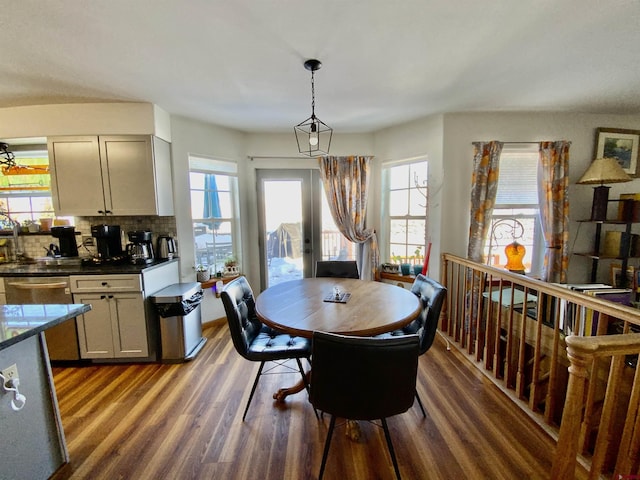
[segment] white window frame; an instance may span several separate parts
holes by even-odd
[[[531,254],[531,267],[527,274],[533,276],[539,276],[541,272],[544,258],[544,242],[539,213],[539,203],[535,205],[531,204],[506,203],[502,204],[495,203],[491,221],[485,241],[485,253],[498,254],[504,257],[504,247],[514,239],[504,238],[496,244],[495,240],[491,245],[491,253],[489,247],[494,224],[498,221],[504,219],[514,219],[521,222],[533,221],[534,231],[526,233],[526,237],[531,238],[531,243],[522,240],[518,242],[523,244]],[[539,168],[538,143],[524,143],[522,144],[506,144],[501,153],[501,159],[506,155],[528,155],[535,156],[537,168]],[[505,264],[501,261],[496,267],[502,268]],[[536,182],[536,190],[539,187]]]
[[[422,246],[422,255],[426,254],[426,246],[429,241],[429,222],[428,213],[429,209],[428,182],[428,156],[413,157],[415,158],[393,161],[383,162],[382,167],[381,183],[382,187],[382,214],[381,237],[383,240],[380,245],[381,249],[381,262],[391,261],[392,263],[396,263],[392,257],[391,240],[391,224],[392,220],[425,220],[424,244]],[[427,167],[424,179],[420,179],[422,184],[427,187],[427,192],[425,200],[425,211],[424,215],[416,215],[390,216],[390,176],[391,168],[401,166],[412,165],[410,164],[426,163]],[[409,261],[404,255],[400,255],[403,263]],[[405,249],[409,245],[415,244],[405,242]],[[408,250],[407,256],[411,256],[412,252]],[[413,189],[410,184],[409,188]]]
[[[229,222],[231,226],[231,247],[230,251],[225,249],[224,254],[225,257],[231,256],[235,258],[242,272],[241,251],[241,240],[239,216],[238,167],[236,163],[228,160],[221,160],[198,155],[189,155],[189,174],[193,173],[212,174],[229,177],[229,191],[231,199],[232,208],[231,217],[220,217],[215,221],[225,222]],[[207,261],[206,266],[212,274],[223,271],[224,267],[224,260],[216,252],[216,242],[215,235],[211,234],[211,239],[213,258],[212,262]],[[194,251],[196,264],[200,264],[196,242],[196,223],[207,224],[215,223],[212,219],[192,218],[193,232],[193,239],[196,250]],[[189,184],[190,200],[192,191],[200,191],[201,189],[192,188]]]

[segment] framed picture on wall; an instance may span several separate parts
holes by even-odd
[[[631,266],[627,266],[627,271],[626,280],[623,285],[621,273],[623,267],[619,264],[611,264],[610,268],[611,270],[611,285],[616,288],[628,288],[632,289],[635,285],[635,268]]]
[[[640,164],[639,157],[640,151],[639,147],[640,141],[640,131],[624,129],[606,128],[597,128],[596,135],[595,158],[616,158],[626,173],[633,177],[640,177]]]

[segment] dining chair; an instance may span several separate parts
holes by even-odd
[[[251,287],[244,276],[240,276],[227,284],[221,292],[221,297],[225,310],[230,332],[234,347],[241,356],[248,360],[260,363],[244,412],[242,419],[244,421],[257,386],[260,376],[269,373],[276,373],[272,370],[278,366],[295,371],[297,370],[285,364],[287,360],[295,359],[306,388],[310,390],[302,364],[301,359],[305,357],[310,364],[311,342],[307,339],[279,332],[263,324],[255,313],[255,301]],[[275,362],[274,367],[263,372],[266,362]]]
[[[401,478],[387,423],[386,418],[407,411],[413,403],[415,393],[419,347],[419,335],[407,335],[394,338],[380,338],[347,336],[316,331],[313,335],[312,349],[313,365],[310,388],[310,399],[315,409],[328,413],[331,417],[318,479],[322,479],[337,417],[352,420],[380,420],[385,436],[387,445],[397,478]]]
[[[359,279],[360,277],[356,261],[316,261],[316,277],[352,278]]]
[[[377,338],[384,338],[397,337],[406,335],[417,334],[420,339],[420,355],[425,354],[432,346],[436,335],[439,318],[446,296],[447,288],[435,280],[422,274],[418,274],[415,279],[411,288],[411,292],[418,296],[421,306],[421,310],[417,318],[403,328],[377,336]],[[426,412],[420,397],[416,389],[415,396],[424,417],[426,417]]]

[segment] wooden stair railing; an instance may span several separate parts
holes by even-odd
[[[639,397],[630,395],[636,387],[632,378],[637,369],[625,364],[625,353],[616,354],[613,361],[607,362],[600,354],[582,370],[587,369],[589,376],[582,385],[584,396],[578,395],[568,403],[569,388],[576,389],[573,371],[585,373],[572,363],[571,355],[567,351],[568,340],[583,332],[587,341],[611,340],[621,327],[624,336],[632,330],[640,331],[640,310],[585,294],[560,286],[478,263],[449,254],[443,254],[440,282],[448,288],[447,299],[442,311],[439,329],[444,338],[505,393],[553,438],[558,440],[560,427],[565,421],[566,409],[577,409],[581,418],[579,427],[566,433],[562,446],[573,435],[578,435],[577,459],[584,468],[592,468],[609,476],[614,470],[624,472],[617,466],[614,449],[628,441],[630,449],[638,455],[633,443],[639,441],[622,439],[622,432],[640,431],[640,420],[625,414]],[[639,470],[632,454],[629,471]]]
[[[590,401],[589,386],[595,384],[593,377],[597,362],[610,358],[609,379],[607,383],[589,470],[589,478],[599,478],[600,474],[612,472],[612,478],[637,478],[640,444],[638,405],[640,394],[639,370],[635,368],[632,384],[629,392],[625,395],[625,360],[627,356],[640,354],[640,332],[614,335],[588,337],[570,336],[566,338],[568,356],[571,363],[569,370],[569,381],[556,452],[550,478],[561,480],[570,480],[575,478],[575,470],[579,456],[585,448],[588,434],[593,421],[594,410]],[[618,427],[616,421],[616,410],[626,418],[621,431]],[[611,458],[612,468],[606,469],[607,457]],[[626,411],[619,412],[621,404],[626,405]],[[619,397],[628,395],[628,402]]]

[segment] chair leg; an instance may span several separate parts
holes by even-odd
[[[415,397],[418,403],[423,414],[423,417],[426,417],[426,413],[424,407],[417,391],[416,389],[415,396]]]
[[[242,419],[244,421],[254,394],[262,371],[265,364],[265,360],[260,363],[259,369],[255,378],[246,406]]]
[[[305,389],[307,390],[308,396],[310,393],[310,388],[307,376],[304,371],[303,368],[300,358],[296,358],[297,363],[305,386]],[[319,418],[317,411],[314,406],[314,413],[316,417],[316,419],[320,419]]]
[[[387,423],[385,418],[382,418],[381,420],[387,444],[397,478],[399,480],[401,480],[401,477],[397,461],[391,439]]]
[[[309,394],[310,387],[309,389],[309,382],[307,381],[307,377],[303,369],[303,367],[300,359],[296,357],[296,361],[298,365],[302,378],[305,388]]]
[[[336,421],[336,418],[333,414],[331,417],[329,428],[326,439],[324,449],[322,461],[319,475],[318,480],[322,479],[330,446],[331,441]]]

